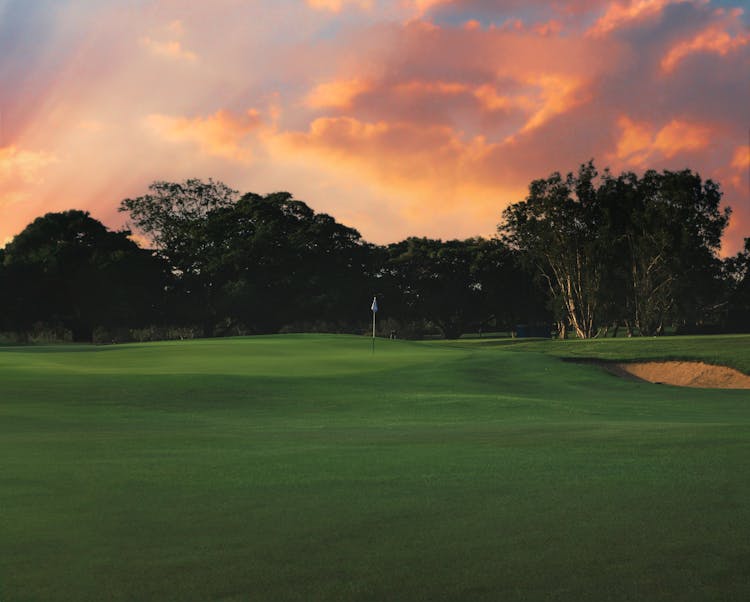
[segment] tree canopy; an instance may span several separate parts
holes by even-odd
[[[689,170],[614,174],[607,170],[599,174],[592,160],[566,176],[557,173],[531,182],[526,199],[506,207],[497,239],[444,240],[414,237],[386,245],[369,244],[358,231],[314,210],[288,192],[242,194],[217,181],[154,182],[142,196],[122,200],[119,208],[150,248],[139,248],[127,230],[111,231],[84,211],[51,212],[33,221],[0,252],[0,330],[24,333],[41,326],[68,331],[75,340],[91,340],[95,331],[146,329],[158,336],[252,334],[305,330],[367,332],[372,296],[377,295],[384,329],[418,337],[433,332],[452,339],[468,332],[519,330],[519,324],[547,337],[554,321],[560,338],[570,330],[583,339],[623,328],[628,334],[659,335],[669,327],[686,331],[710,328],[750,330],[750,241],[737,256],[722,260],[718,253],[731,210],[722,207],[720,187]]]
[[[3,255],[3,289],[14,293],[5,296],[4,319],[20,329],[40,321],[70,329],[74,340],[91,340],[93,329],[98,326],[133,326],[157,319],[164,272],[163,264],[148,251],[141,249],[129,238],[127,231],[111,232],[86,212],[73,210],[60,213],[49,213],[35,220],[5,247]]]
[[[504,212],[500,232],[508,244],[521,252],[547,286],[552,308],[562,332],[569,324],[580,338],[594,337],[604,325],[621,321],[631,333],[634,327],[643,335],[661,334],[667,323],[682,324],[703,320],[721,297],[721,262],[718,256],[722,235],[728,223],[730,210],[720,208],[721,193],[718,185],[688,170],[678,172],[649,170],[641,178],[631,172],[615,176],[606,170],[600,178],[593,161],[581,166],[577,174],[570,173],[564,178],[558,173],[531,183],[526,200],[509,206]]]

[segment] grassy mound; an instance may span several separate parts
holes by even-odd
[[[0,542],[0,600],[597,600],[750,600],[750,402],[747,391],[683,390],[621,380],[595,367],[562,362],[557,355],[626,360],[626,354],[707,360],[705,354],[730,354],[735,367],[750,366],[750,338],[669,339],[658,352],[646,340],[623,347],[548,341],[517,344],[439,344],[380,341],[373,356],[367,337],[287,336],[98,347],[0,348]]]

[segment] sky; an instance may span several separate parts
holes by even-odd
[[[567,172],[592,158],[600,170],[691,169],[722,184],[725,203],[734,209],[722,253],[734,254],[750,231],[750,19],[745,0],[211,0],[0,0],[0,247],[44,212],[83,208],[111,228],[124,227],[127,216],[117,211],[121,199],[145,194],[151,181],[214,178],[241,192],[289,191],[315,209],[359,230],[366,240],[383,244],[414,235],[447,239],[494,235],[506,205],[523,200],[531,180]]]

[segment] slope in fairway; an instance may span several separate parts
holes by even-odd
[[[571,347],[550,344],[455,346],[380,340],[373,356],[367,338],[301,335],[99,347],[0,348],[0,600],[666,600],[750,600],[750,397],[747,391],[690,390],[621,380],[594,367],[561,362]],[[674,338],[670,355],[701,356],[689,344]],[[738,363],[748,362],[747,351],[738,351]],[[604,348],[585,350],[592,357]],[[610,347],[600,353],[619,355]]]

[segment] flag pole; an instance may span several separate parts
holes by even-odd
[[[377,301],[377,297],[375,296],[372,303],[371,307],[372,315],[372,352],[374,355],[375,349],[376,322],[376,314],[378,310]]]

